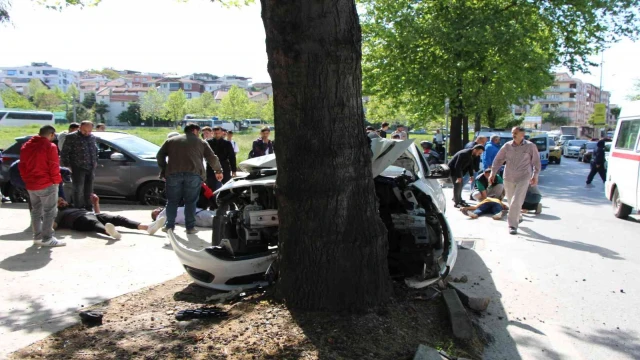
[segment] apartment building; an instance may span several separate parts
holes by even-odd
[[[200,81],[181,78],[164,78],[157,81],[156,86],[158,87],[158,91],[163,93],[167,95],[174,91],[183,90],[187,99],[198,98],[205,90],[204,84]]]
[[[28,66],[6,67],[0,67],[0,81],[7,79],[20,79],[21,81],[33,79],[38,79],[51,88],[57,87],[66,92],[68,88],[71,84],[77,84],[79,80],[79,74],[73,71],[54,67],[45,62],[44,63],[34,62]]]

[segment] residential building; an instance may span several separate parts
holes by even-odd
[[[27,78],[3,78],[5,79],[0,79],[0,83],[2,83],[11,88],[18,93],[22,95],[25,95],[29,86],[31,79]],[[45,88],[50,89],[50,86],[45,83],[41,80],[38,79]]]
[[[175,91],[183,90],[187,99],[198,98],[205,91],[205,87],[202,81],[179,78],[164,78],[157,81],[156,84],[158,88],[158,91],[163,93],[167,95]]]
[[[106,87],[96,93],[96,102],[100,103],[101,102],[109,105],[109,111],[104,116],[106,125],[118,125],[120,124],[117,118],[121,113],[126,111],[130,103],[139,101],[139,95],[120,94],[115,92],[116,89]]]
[[[226,86],[230,87],[234,85],[244,89],[249,89],[250,87],[249,83],[251,78],[249,77],[244,77],[233,75],[225,75],[218,80],[222,81],[222,87]]]
[[[144,88],[151,87],[155,85],[157,80],[162,78],[151,74],[134,74],[132,75],[124,75],[122,79],[125,79],[126,85],[127,87],[138,88]]]
[[[268,101],[269,97],[269,95],[263,92],[257,92],[245,91],[245,94],[248,96],[249,100],[256,102],[264,102]],[[228,90],[217,90],[213,92],[214,100],[218,103],[220,103],[228,94]]]
[[[0,81],[6,78],[19,79],[38,79],[42,81],[51,88],[57,87],[66,92],[68,88],[71,84],[77,84],[79,80],[79,74],[73,71],[54,67],[45,62],[43,63],[34,62],[28,66],[6,67],[0,67]]]
[[[250,85],[252,86],[251,87],[256,89],[258,90],[262,90],[267,88],[272,87],[272,83],[254,83]]]

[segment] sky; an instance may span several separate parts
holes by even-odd
[[[36,62],[47,62],[53,66],[77,71],[107,67],[148,72],[186,74],[205,72],[217,75],[234,75],[251,77],[254,82],[270,82],[265,47],[265,34],[258,3],[246,7],[229,9],[208,0],[102,0],[98,7],[67,8],[60,12],[44,8],[29,0],[14,0],[10,12],[12,19],[12,25],[0,25],[0,44],[3,50],[0,59],[0,66],[21,66]],[[634,80],[640,79],[640,43],[624,39],[604,52],[603,89],[613,92],[611,103],[623,105],[627,102],[626,97],[632,92]],[[574,74],[578,78],[598,86],[600,82],[600,67],[591,69],[591,74]],[[593,60],[599,64],[601,55],[594,55]]]

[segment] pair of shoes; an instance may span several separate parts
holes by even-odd
[[[463,201],[459,204],[462,206],[466,207],[470,206],[469,204],[464,201]]]
[[[187,228],[186,233],[190,235],[197,234],[199,231],[197,229],[193,228],[192,229],[188,229]]]
[[[105,226],[105,231],[106,231],[108,235],[117,240],[120,240],[122,236],[116,229],[116,227],[111,223],[106,223]]]
[[[541,203],[538,203],[535,211],[535,214],[541,214],[542,210],[542,207]]]
[[[491,217],[495,220],[501,220],[503,216],[502,212],[499,213],[494,215]]]
[[[517,233],[517,228],[513,227],[509,227],[509,234],[514,235],[518,234]]]
[[[34,240],[34,243],[43,247],[59,247],[64,246],[67,244],[63,241],[59,240],[54,237],[53,237],[46,241],[40,240]]]
[[[147,231],[149,235],[154,235],[159,229],[163,227],[166,222],[166,217],[162,217],[148,225],[148,227]]]

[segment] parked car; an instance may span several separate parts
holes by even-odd
[[[580,153],[580,150],[583,144],[584,144],[588,141],[585,140],[569,140],[564,144],[563,149],[563,156],[568,157],[578,157]]]
[[[597,141],[589,141],[581,146],[578,157],[578,161],[588,163],[590,162],[593,154],[597,147]]]
[[[133,135],[121,132],[94,132],[97,141],[98,151],[98,165],[95,171],[94,190],[96,194],[102,197],[116,197],[136,200],[143,204],[157,206],[166,204],[165,187],[164,181],[158,179],[159,171],[156,159],[159,146]],[[3,152],[2,168],[0,172],[0,180],[3,191],[14,201],[19,202],[21,194],[17,193],[9,182],[9,167],[14,161],[19,159],[21,146],[32,136],[25,136],[15,139],[17,142]],[[72,192],[69,184],[65,191],[69,198]]]
[[[560,164],[561,162],[562,152],[562,148],[561,147],[556,145],[554,140],[552,139],[554,138],[549,138],[549,164],[555,163],[556,164]]]
[[[407,285],[416,288],[428,286],[447,276],[453,267],[457,256],[457,246],[445,215],[446,199],[436,179],[448,177],[449,171],[446,165],[437,165],[434,169],[430,169],[413,140],[398,141],[376,138],[371,141],[373,160],[372,168],[380,216],[387,229],[389,270],[393,275],[404,278]],[[202,286],[222,290],[230,290],[250,284],[265,284],[265,274],[277,256],[278,236],[278,206],[275,194],[277,172],[275,155],[267,155],[243,161],[239,166],[249,173],[246,177],[233,179],[216,191],[219,206],[213,221],[212,246],[201,250],[192,250],[177,239],[173,231],[167,232],[172,248],[188,273],[196,283]]]

